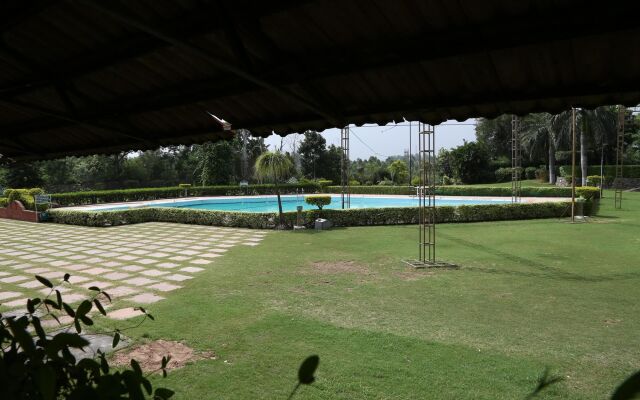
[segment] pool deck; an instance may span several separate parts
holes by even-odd
[[[275,198],[275,195],[259,195],[257,196],[216,196],[194,197],[166,199],[143,201],[108,203],[80,206],[65,207],[59,208],[66,210],[89,211],[101,211],[119,207],[125,207],[129,209],[188,202],[212,200],[235,199],[266,199]],[[511,202],[511,197],[479,196],[435,196],[436,200],[470,200],[474,201],[478,200],[507,202]],[[532,203],[555,202],[570,201],[570,198],[554,197],[521,197],[521,203]],[[351,198],[368,197],[398,199],[412,199],[417,197],[412,195],[389,195],[357,194],[351,194]],[[282,198],[294,198],[299,196],[293,195],[283,195]],[[341,194],[331,194],[332,198]],[[304,197],[303,195],[298,197]]]

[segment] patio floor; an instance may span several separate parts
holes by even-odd
[[[51,291],[35,279],[35,274],[50,279],[62,293],[64,302],[75,304],[90,296],[89,286],[97,286],[112,296],[112,303],[108,307],[108,316],[115,319],[129,318],[141,314],[133,308],[157,302],[169,295],[177,295],[179,289],[200,272],[208,268],[215,268],[217,257],[223,257],[228,250],[236,245],[255,246],[265,237],[266,231],[164,223],[150,223],[104,228],[95,228],[50,224],[39,224],[0,219],[0,235],[3,239],[0,248],[0,311],[20,314],[25,310],[27,298],[46,296]],[[68,283],[62,282],[66,272],[72,275]]]

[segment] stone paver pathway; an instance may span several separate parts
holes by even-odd
[[[268,232],[255,230],[166,223],[149,223],[106,228],[95,228],[49,224],[38,224],[0,219],[0,312],[19,312],[25,309],[27,298],[45,295],[50,291],[34,279],[36,274],[45,277],[55,284],[61,282],[66,272],[71,275],[70,284],[63,284],[59,287],[65,302],[72,304],[85,299],[89,294],[88,287],[98,286],[112,296],[113,301],[107,315],[116,319],[130,318],[141,314],[130,307],[149,305],[172,295],[201,272],[209,268],[215,268],[217,257],[224,257],[226,251],[233,246],[256,246]]]

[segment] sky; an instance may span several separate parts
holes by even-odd
[[[371,125],[371,124],[358,127],[351,125],[350,144],[350,159],[354,160],[358,158],[366,159],[373,155],[383,160],[392,155],[403,155],[409,147],[410,126],[408,122],[389,124],[385,126]],[[475,119],[470,119],[466,121],[460,122],[454,120],[448,121],[435,127],[436,137],[436,150],[458,146],[465,140],[470,141],[475,140]],[[329,129],[320,133],[327,140],[327,146],[333,144],[340,147],[340,129]],[[291,151],[295,141],[300,142],[304,136],[297,133],[284,137],[282,151]],[[281,137],[277,135],[272,135],[264,140],[271,150],[280,148],[281,142]],[[417,123],[412,121],[412,152],[417,154]]]

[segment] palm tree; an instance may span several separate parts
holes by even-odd
[[[555,141],[551,122],[553,117],[548,113],[529,114],[523,119],[521,127],[521,142],[522,146],[528,154],[530,160],[539,159],[547,157],[548,173],[548,182],[554,185],[556,181],[555,168]]]
[[[287,155],[279,151],[275,151],[273,152],[265,152],[258,157],[255,164],[255,174],[258,179],[262,181],[269,181],[274,183],[276,191],[279,211],[279,228],[285,227],[280,191],[278,184],[285,181],[289,176],[293,167],[293,164]]]
[[[576,111],[576,132],[579,136],[580,148],[580,163],[582,178],[582,186],[586,185],[588,161],[587,156],[587,152],[588,140],[603,146],[604,140],[602,139],[609,137],[616,132],[616,112],[609,107],[604,106],[591,110],[581,109]],[[571,111],[566,111],[562,113],[552,117],[551,125],[556,135],[556,145],[571,143],[572,134],[571,129],[572,120],[572,115]]]

